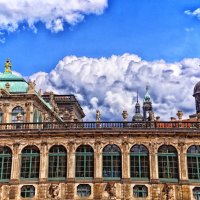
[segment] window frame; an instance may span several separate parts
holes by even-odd
[[[77,196],[79,196],[81,198],[83,198],[91,196],[92,192],[91,185],[87,184],[81,184],[77,185]],[[88,186],[89,187],[89,190],[87,190],[88,188],[83,188],[85,189],[81,188],[82,189],[78,188],[81,186]],[[88,193],[89,191],[90,194],[85,196],[83,195],[85,191],[86,192]],[[79,191],[81,194],[79,195]]]
[[[11,118],[12,123],[17,123],[18,122],[17,119],[13,118],[15,117],[20,113],[21,113],[22,117],[22,120],[19,122],[22,123],[24,122],[24,118],[25,114],[23,107],[19,106],[16,106],[12,109]],[[16,109],[17,111],[18,112],[15,111]],[[20,110],[21,112],[19,112]]]
[[[64,180],[63,181],[67,179],[67,152],[66,148],[62,145],[56,145],[52,146],[49,150],[48,155],[48,180],[59,180],[57,181],[61,180],[60,181]],[[59,172],[58,171],[61,166],[61,165],[58,164],[62,164],[62,159],[60,161],[60,157],[61,158],[65,158],[65,167],[64,165],[65,171],[61,172],[64,173],[64,176],[60,177],[62,176],[58,177],[60,176],[54,177],[49,177],[50,169],[50,157],[56,157],[56,172],[58,174]],[[52,149],[57,147],[61,147],[63,148],[65,152],[58,152],[60,153],[56,152],[50,153],[51,148]],[[59,162],[57,162],[58,161],[59,159]]]
[[[146,146],[145,146],[141,144],[136,144],[132,146],[129,153],[130,155],[130,176],[132,180],[149,180],[150,178],[150,165],[149,156],[149,152]],[[137,162],[134,158],[138,158],[139,162],[138,160],[139,175],[138,177],[134,176],[131,175],[134,174],[134,168],[137,168],[131,165],[132,163],[132,158],[133,160],[133,162]],[[144,172],[148,174],[146,175],[148,176],[142,177],[142,172],[144,167],[143,167],[141,159],[142,157],[146,159],[144,160],[147,161],[148,165],[145,166],[146,169],[147,167],[147,172]],[[138,147],[139,152],[135,153],[136,152],[131,152],[132,149],[136,147]],[[141,152],[142,148],[143,148],[147,151],[145,152]],[[133,171],[132,169],[133,167]]]
[[[75,175],[76,179],[93,179],[94,177],[94,152],[93,148],[89,145],[81,145],[76,149],[75,156]],[[83,164],[84,162],[83,169],[83,174],[84,174],[83,176],[79,176],[77,175],[78,171],[77,158],[79,155],[79,160],[81,156],[83,159]],[[78,152],[76,151],[80,149],[81,148],[83,148],[84,151],[82,152]],[[92,176],[87,176],[87,173],[92,173]],[[93,151],[87,151],[87,147],[88,148]],[[92,170],[90,170],[90,169],[92,166]],[[92,162],[92,165],[89,164]],[[86,169],[88,169],[89,167],[89,170]],[[81,167],[82,169],[82,166]],[[80,174],[80,171],[79,172]]]
[[[23,199],[28,199],[35,198],[36,194],[36,190],[34,186],[32,185],[23,185],[20,190],[20,197],[25,198]],[[33,189],[32,191],[31,190],[27,190],[27,189],[23,191],[21,190],[26,187],[29,187]],[[31,192],[35,192],[34,193],[34,196],[27,196],[27,194],[31,194]],[[25,195],[26,196],[22,196],[22,191]]]
[[[200,145],[194,145],[190,146],[187,150],[187,168],[188,176],[188,180],[192,182],[200,182],[200,150]],[[189,161],[189,159],[195,159],[195,164],[193,163],[192,165]],[[188,151],[192,151],[192,148],[196,148],[197,151],[199,151],[199,152],[196,152],[194,153]],[[190,178],[190,174],[195,175],[198,177],[196,178]],[[189,170],[191,168],[192,170],[192,173],[190,173],[189,174]],[[191,164],[191,167],[190,168],[189,168],[189,164]],[[195,173],[193,173],[195,171],[197,172]]]
[[[11,178],[12,166],[12,152],[10,148],[6,146],[0,146],[0,148],[3,148],[3,153],[4,154],[0,153],[0,160],[2,157],[2,163],[0,163],[0,182],[9,182]],[[4,169],[7,169],[5,170],[10,169],[9,172],[10,173],[4,173]],[[8,178],[1,178],[5,175],[3,174],[8,174]],[[9,163],[5,161],[6,157],[8,159],[10,159],[10,163]],[[5,149],[6,149],[11,153],[5,153]],[[6,166],[5,168],[5,163],[7,163]],[[8,165],[10,165],[10,166],[8,169]]]
[[[21,162],[20,163],[20,179],[23,180],[31,181],[34,180],[38,180],[40,175],[40,152],[39,148],[33,145],[29,145],[25,147],[22,150],[20,157]],[[28,172],[28,177],[24,177],[22,176],[25,171],[23,170],[22,171],[23,157],[28,158],[28,167],[23,167],[23,169],[24,169],[28,168],[29,169]],[[31,178],[33,171],[32,173],[32,171],[34,168],[37,169],[39,170],[35,170],[37,171],[33,173],[37,174],[37,176],[32,178],[32,176]],[[24,149],[25,151],[27,147],[28,150],[28,148],[32,148],[30,153],[23,153]],[[34,161],[34,157],[36,160],[36,162],[38,166],[32,167],[33,166],[32,164]],[[37,153],[33,153],[34,148],[38,151]],[[26,164],[23,165],[26,166]]]
[[[113,144],[108,144],[110,145],[106,145],[103,149],[102,154],[102,176],[104,180],[121,180],[122,176],[122,154],[120,149],[117,145]],[[109,147],[110,146],[111,146],[111,150],[114,146],[118,151],[116,152],[104,152],[105,149]],[[117,162],[120,163],[120,166],[117,167],[118,171],[115,171],[114,168],[115,168],[113,164],[114,164],[114,159],[112,158],[117,158]],[[104,176],[104,172],[105,168],[110,168],[111,170],[110,169],[111,176]],[[109,166],[107,165],[106,167],[104,164],[105,159],[103,159],[107,157],[110,157],[110,161],[111,165]],[[120,176],[114,176],[114,173],[117,173],[115,172],[120,173]]]
[[[133,197],[136,198],[147,198],[148,196],[148,187],[144,185],[135,185],[133,188]],[[142,187],[142,189],[139,188]],[[142,194],[142,196],[139,195]],[[145,187],[145,191],[144,189]]]
[[[158,148],[157,156],[158,164],[158,176],[160,181],[163,182],[178,182],[179,178],[179,165],[178,154],[177,150],[174,146],[170,145],[163,145]],[[172,161],[168,158],[174,158],[175,162],[174,163],[177,165],[174,168],[176,169],[177,167],[177,177],[175,178],[170,178],[170,169],[172,169],[170,162],[171,163]],[[160,174],[163,172],[160,172],[161,167],[159,166],[159,162],[166,163],[165,162],[166,160],[166,162],[167,167],[166,165],[167,173],[166,171],[167,177],[161,178],[160,179]],[[158,151],[162,149],[166,148],[167,152],[164,153]],[[168,152],[170,149],[170,148],[174,150],[176,152]],[[159,159],[159,158],[163,158],[162,159],[160,162]],[[174,174],[173,176],[175,175],[174,170],[172,173]]]
[[[200,200],[200,187],[194,187],[192,191],[193,197],[195,200]],[[195,197],[196,195],[197,197],[198,198]],[[197,190],[199,191],[196,191]]]

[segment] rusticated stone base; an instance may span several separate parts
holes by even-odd
[[[35,197],[31,200],[51,200],[55,199],[60,200],[87,200],[85,199],[92,200],[132,200],[136,199],[133,194],[133,188],[135,184],[133,183],[118,183],[110,182],[112,183],[103,182],[101,183],[87,183],[91,185],[91,194],[88,198],[79,197],[77,194],[77,189],[78,183],[58,183],[32,184],[30,183],[26,185],[33,185],[36,190]],[[166,199],[175,200],[193,200],[193,196],[192,191],[195,186],[189,185],[167,184],[153,184],[153,185],[142,183],[137,183],[137,185],[145,185],[148,189],[148,196],[144,200],[168,200]],[[21,196],[20,189],[23,185],[22,184],[18,185],[11,186],[7,185],[0,185],[0,200],[25,200]]]

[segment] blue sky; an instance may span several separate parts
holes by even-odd
[[[134,113],[134,107],[136,100],[136,91],[139,90],[139,99],[141,103],[144,96],[146,85],[150,85],[150,92],[156,117],[158,114],[162,120],[168,120],[171,116],[175,117],[178,110],[182,110],[185,117],[195,112],[194,98],[192,97],[193,87],[200,79],[199,67],[200,63],[200,1],[194,0],[58,0],[47,1],[43,0],[0,0],[0,61],[3,71],[5,59],[10,58],[13,65],[13,69],[29,79],[36,80],[37,88],[46,91],[52,91],[59,94],[74,94],[81,104],[86,115],[85,120],[94,120],[97,108],[101,111],[101,120],[122,120],[121,114],[123,110],[128,110],[130,121]]]
[[[45,28],[45,24],[40,21],[36,23],[37,33],[34,33],[32,29],[26,28],[26,22],[19,23],[19,28],[15,31],[6,33],[6,29],[1,28],[5,38],[5,43],[0,43],[0,62],[2,66],[7,57],[11,58],[15,70],[27,76],[38,71],[44,71],[48,72],[54,68],[60,59],[68,55],[83,56],[99,58],[102,57],[109,57],[114,54],[119,55],[126,53],[136,54],[146,60],[150,61],[162,59],[169,62],[179,61],[185,58],[199,57],[200,53],[200,42],[199,38],[200,32],[200,22],[196,17],[187,15],[184,13],[187,9],[192,11],[196,9],[200,6],[200,2],[195,0],[117,0],[110,0],[107,7],[101,15],[92,14],[86,15],[84,20],[72,26],[68,22],[64,23],[64,30],[57,33],[53,33]]]

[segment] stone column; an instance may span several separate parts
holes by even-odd
[[[19,181],[20,175],[20,157],[19,148],[20,144],[18,143],[14,143],[13,146],[12,164],[11,177],[11,182],[14,182]]]
[[[101,143],[100,141],[96,141],[95,143],[94,156],[94,177],[97,182],[102,180],[102,156],[101,147]]]
[[[122,178],[124,181],[130,178],[130,165],[129,152],[129,148],[128,143],[127,141],[123,141],[122,144],[122,152],[123,150],[122,155]]]
[[[66,177],[69,182],[73,182],[75,179],[75,143],[72,141],[71,141],[68,143],[69,149],[67,163],[67,177]]]
[[[154,143],[149,144],[151,145],[149,149],[149,159],[150,163],[149,161],[150,173],[150,180],[153,184],[154,183],[159,181],[158,170],[158,159],[156,145],[155,143]]]
[[[40,176],[39,174],[40,180],[41,182],[45,182],[47,180],[48,176],[47,174],[48,170],[48,155],[47,146],[47,142],[44,142],[44,140],[41,144],[40,160]]]
[[[187,161],[186,150],[185,143],[183,142],[179,142],[178,144],[180,153],[178,154],[179,170],[179,176],[180,182],[184,183],[187,182],[188,182],[187,166]]]

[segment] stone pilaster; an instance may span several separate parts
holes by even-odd
[[[67,163],[67,177],[66,177],[69,182],[72,181],[72,183],[75,179],[75,143],[72,141],[71,141],[68,143],[69,149]]]
[[[26,114],[26,117],[25,122],[29,123],[27,122],[33,122],[33,103],[31,102],[27,102],[26,105],[26,112],[25,110]]]
[[[179,142],[178,144],[180,153],[178,155],[179,168],[179,172],[180,182],[184,183],[188,181],[187,166],[187,158],[185,144],[184,142]]]
[[[10,123],[10,116],[11,118],[10,114],[11,114],[9,110],[10,103],[4,103],[3,106],[3,114],[2,123]]]
[[[124,179],[125,180],[130,178],[130,166],[129,151],[129,146],[127,141],[123,141],[122,145],[123,149],[122,156],[122,179]]]
[[[48,155],[47,146],[47,142],[42,142],[41,145],[40,161],[40,181],[42,182],[47,180],[48,174],[47,176],[48,166]]]
[[[149,151],[149,159],[150,175],[150,181],[154,183],[154,182],[158,182],[159,181],[158,170],[158,163],[157,152],[156,145],[155,143],[151,143],[151,145]]]
[[[99,180],[103,179],[102,178],[102,158],[101,145],[101,141],[97,141],[95,142],[94,157],[94,177],[96,181]]]
[[[21,144],[17,143],[14,143],[13,146],[12,164],[11,177],[11,182],[14,182],[19,181],[20,175],[20,160],[19,145]]]

